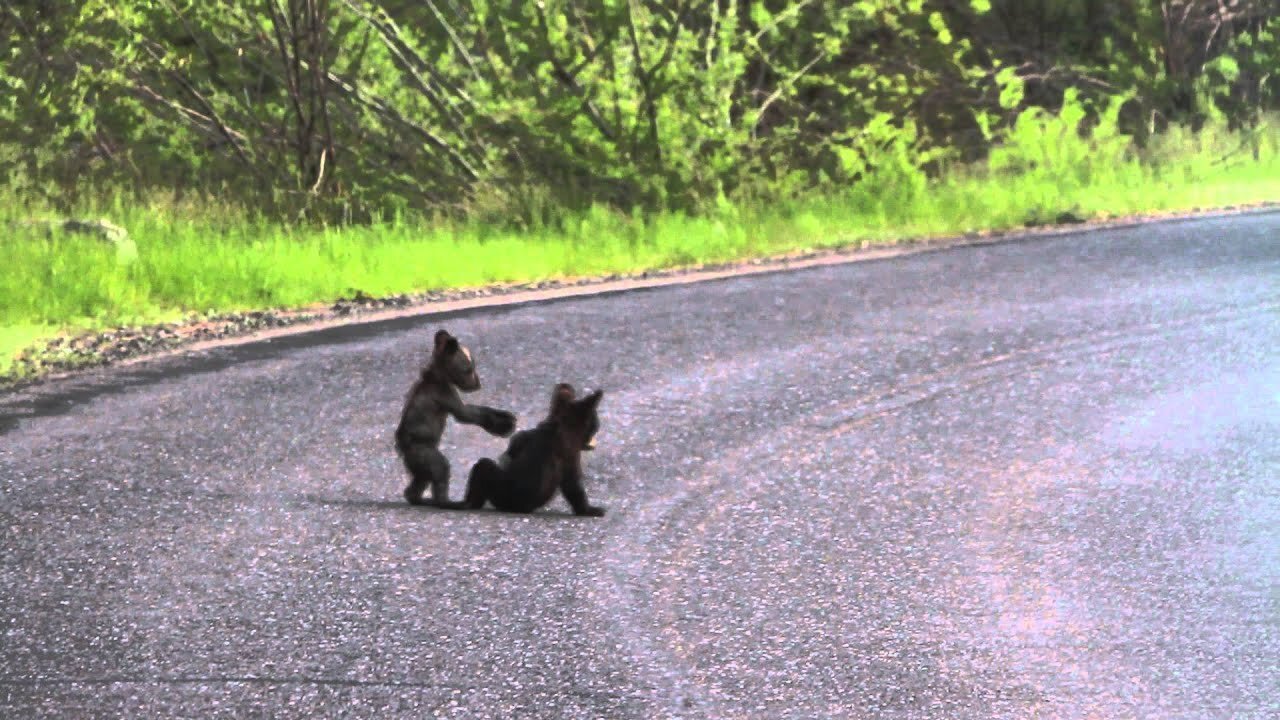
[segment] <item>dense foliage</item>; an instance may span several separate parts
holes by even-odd
[[[215,196],[279,214],[361,220],[380,213],[451,214],[539,221],[559,209],[604,203],[624,210],[705,209],[732,199],[779,198],[887,181],[906,194],[923,187],[925,174],[952,161],[986,159],[994,145],[1064,107],[1082,132],[1101,124],[1140,145],[1172,124],[1194,127],[1209,120],[1247,131],[1280,102],[1280,0],[542,0],[508,3],[485,0],[81,0],[0,0],[0,173],[16,191],[55,199],[106,186]]]

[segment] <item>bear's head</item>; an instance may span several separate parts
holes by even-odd
[[[556,421],[561,446],[571,451],[594,450],[596,435],[599,429],[599,419],[597,409],[603,394],[603,390],[597,390],[580,399],[575,399],[575,389],[567,383],[560,383],[553,390],[550,413],[550,418]]]
[[[471,392],[480,389],[481,385],[471,353],[466,347],[461,345],[457,339],[445,330],[441,329],[435,335],[430,367],[437,369],[449,383],[464,392]]]

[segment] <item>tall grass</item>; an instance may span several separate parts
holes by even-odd
[[[396,220],[344,227],[285,226],[212,201],[154,197],[141,202],[118,192],[92,193],[71,215],[104,216],[127,228],[138,250],[136,261],[121,261],[111,245],[91,238],[57,235],[51,238],[19,227],[19,220],[57,215],[18,196],[0,200],[0,227],[11,230],[0,244],[0,374],[20,348],[57,333],[172,319],[191,313],[302,306],[363,292],[372,295],[642,270],[736,259],[802,249],[1019,227],[1064,218],[1094,218],[1280,200],[1280,126],[1266,125],[1246,136],[1210,126],[1197,133],[1174,131],[1161,136],[1140,153],[1122,136],[1101,131],[1082,138],[1072,118],[1028,112],[985,164],[950,168],[935,179],[874,173],[842,192],[771,205],[725,204],[718,212],[696,217],[673,213],[634,218],[602,207],[561,220],[558,226],[518,232],[480,223],[449,224]]]

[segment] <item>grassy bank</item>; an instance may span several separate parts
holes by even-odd
[[[12,196],[0,204],[0,226],[11,228],[0,250],[0,373],[8,372],[17,351],[60,333],[177,319],[195,313],[301,306],[364,293],[374,296],[424,290],[642,270],[743,258],[803,249],[1011,228],[1058,221],[1217,207],[1280,200],[1280,129],[1270,125],[1248,138],[1210,129],[1197,134],[1171,133],[1139,154],[1121,137],[1082,139],[1050,116],[1029,125],[980,167],[957,167],[932,180],[915,171],[875,174],[844,192],[784,203],[726,205],[700,218],[662,212],[639,220],[603,208],[565,219],[554,228],[520,232],[476,224],[444,225],[399,220],[358,227],[291,227],[249,218],[235,209],[155,197],[147,202],[130,202],[103,192],[70,215],[108,218],[127,229],[138,250],[136,260],[121,262],[112,245],[92,238],[56,235],[51,241],[9,223],[56,214]]]

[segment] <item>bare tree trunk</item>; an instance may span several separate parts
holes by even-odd
[[[286,119],[290,126],[280,127],[281,136],[290,138],[297,185],[317,194],[326,187],[336,189],[336,155],[328,106],[329,84],[326,79],[329,61],[328,35],[329,9],[328,0],[284,0],[288,5],[281,6],[281,0],[265,0],[291,110],[290,116]]]

